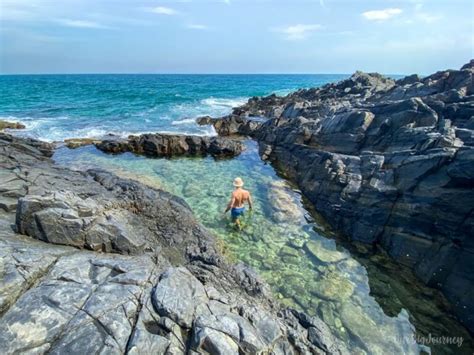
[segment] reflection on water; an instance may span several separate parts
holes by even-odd
[[[184,198],[189,203],[198,219],[210,230],[224,241],[229,255],[256,268],[271,286],[277,299],[282,303],[321,317],[354,354],[410,354],[419,353],[419,346],[412,341],[415,332],[403,303],[403,299],[395,298],[399,304],[391,309],[389,317],[371,294],[372,278],[370,283],[366,268],[374,268],[371,261],[362,253],[357,260],[344,248],[337,246],[333,234],[319,219],[315,213],[309,214],[303,205],[300,193],[277,175],[272,167],[263,163],[258,156],[255,143],[248,140],[246,151],[236,159],[216,161],[210,158],[150,159],[127,154],[114,156],[104,154],[91,147],[86,147],[75,150],[59,149],[54,158],[60,164],[79,169],[98,166],[112,170],[122,176],[138,179],[146,183],[161,187]],[[247,213],[243,220],[245,226],[242,232],[236,231],[231,225],[229,216],[224,216],[223,212],[232,190],[232,181],[238,175],[245,180],[245,186],[253,195],[255,207],[253,213]],[[437,306],[433,306],[431,319],[438,317],[437,322],[442,321],[446,314],[441,314]],[[393,287],[400,284],[389,279],[396,274],[386,274],[385,281]],[[443,346],[442,352],[452,352]],[[378,296],[379,302],[385,298]]]

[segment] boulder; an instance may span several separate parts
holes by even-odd
[[[93,199],[82,199],[78,195],[68,191],[47,194],[42,196],[28,195],[19,199],[16,217],[16,223],[19,232],[43,241],[55,244],[70,245],[93,250],[109,252],[113,251],[128,254],[141,254],[145,246],[145,239],[143,238],[139,222],[131,212],[122,210],[104,210]]]
[[[5,129],[24,129],[27,127],[23,124],[18,122],[12,122],[1,120],[0,121],[0,131],[4,130]]]

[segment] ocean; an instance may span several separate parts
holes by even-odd
[[[49,141],[61,141],[68,138],[89,137],[99,137],[109,133],[123,136],[148,132],[174,132],[203,135],[210,135],[214,133],[211,128],[198,126],[193,119],[203,115],[220,116],[231,112],[231,108],[245,103],[249,97],[273,94],[283,95],[297,89],[319,86],[345,78],[347,75],[108,75],[18,75],[0,76],[0,119],[23,122],[27,128],[21,134]]]

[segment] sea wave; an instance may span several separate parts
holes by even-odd
[[[209,137],[217,136],[217,132],[215,130],[213,126],[203,126],[203,128],[202,128],[197,131],[185,131],[181,130],[179,131],[165,130],[161,130],[154,133],[165,134],[177,134],[184,135],[205,136],[211,136]]]
[[[211,107],[222,108],[232,108],[240,106],[246,103],[248,99],[248,98],[241,97],[233,98],[217,98],[212,97],[201,100],[202,105],[206,105]]]
[[[217,134],[213,126],[197,126],[188,127],[191,129],[183,129],[169,130],[165,128],[163,129],[157,129],[157,127],[148,130],[144,127],[141,129],[119,130],[108,127],[91,127],[77,128],[57,127],[53,126],[47,127],[41,127],[42,122],[36,121],[30,124],[25,130],[11,130],[12,133],[19,136],[36,138],[48,142],[61,142],[67,139],[74,138],[85,138],[104,139],[111,135],[123,138],[126,138],[131,135],[137,135],[153,133],[174,134],[178,134],[204,136],[216,136]]]
[[[9,121],[18,121],[19,119],[18,117],[12,116],[0,116],[0,120]]]
[[[171,125],[180,125],[195,124],[196,122],[196,118],[184,118],[186,119],[176,120],[171,122]]]

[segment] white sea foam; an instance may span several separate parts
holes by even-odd
[[[198,130],[197,132],[195,131],[186,131],[181,130],[177,131],[165,130],[161,130],[155,133],[166,134],[176,134],[185,135],[204,136],[208,136],[212,137],[213,136],[217,136],[217,132],[215,130],[213,126],[203,126],[203,128]]]
[[[201,100],[201,103],[208,106],[220,108],[232,108],[237,107],[246,103],[248,99],[243,97],[234,98],[230,99],[226,98],[217,98],[212,97]]]
[[[0,120],[9,121],[18,121],[19,119],[18,117],[12,116],[0,116]]]
[[[179,125],[194,124],[196,123],[196,119],[194,118],[187,118],[185,119],[173,121],[170,123],[173,125]]]

